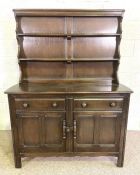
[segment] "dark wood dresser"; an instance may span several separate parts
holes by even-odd
[[[130,95],[132,91],[128,88],[120,84],[118,78],[117,73],[120,60],[120,43],[122,32],[122,21],[124,10],[44,10],[19,9],[14,10],[17,26],[16,33],[18,44],[18,61],[21,72],[20,80],[19,84],[15,85],[5,92],[8,94],[13,142],[15,163],[15,167],[21,168],[21,158],[29,156],[117,156],[117,166],[122,168],[123,164],[129,103]]]

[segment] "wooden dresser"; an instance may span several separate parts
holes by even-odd
[[[21,168],[21,158],[29,156],[117,156],[117,166],[122,168],[123,164],[128,113],[130,93],[133,91],[119,83],[117,73],[120,60],[120,43],[122,32],[122,21],[124,10],[52,10],[18,9],[14,11],[17,26],[16,27],[16,34],[18,45],[18,61],[21,72],[20,80],[19,84],[15,85],[5,92],[8,94],[13,142],[15,163],[15,167]]]

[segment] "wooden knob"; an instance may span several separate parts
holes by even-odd
[[[57,107],[58,106],[56,102],[55,101],[52,105],[52,107]]]
[[[110,107],[115,107],[116,106],[116,102],[111,102],[110,105]]]
[[[26,108],[30,107],[29,106],[29,104],[27,103],[23,103],[23,107]]]
[[[87,103],[84,102],[80,105],[84,108],[87,106]]]

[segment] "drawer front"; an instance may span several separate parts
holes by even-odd
[[[107,110],[111,111],[118,110],[122,110],[123,102],[123,98],[94,98],[90,99],[74,99],[74,110],[93,110],[91,111],[98,110]]]
[[[44,110],[45,111],[54,110],[52,111],[59,110],[65,110],[65,99],[45,99],[41,98],[37,99],[39,98],[35,99],[30,99],[24,98],[26,99],[21,98],[23,99],[17,98],[19,99],[15,99],[16,110],[20,110],[33,111],[40,111]]]

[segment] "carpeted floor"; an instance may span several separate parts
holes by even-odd
[[[116,167],[116,159],[112,157],[69,157],[71,158],[66,157],[62,157],[30,158],[25,158],[22,162],[22,168],[20,169],[15,169],[14,166],[12,150],[11,136],[10,131],[0,131],[0,175],[140,175],[140,132],[133,131],[129,131],[127,134],[126,150],[125,155],[125,163],[123,168],[120,168]]]

